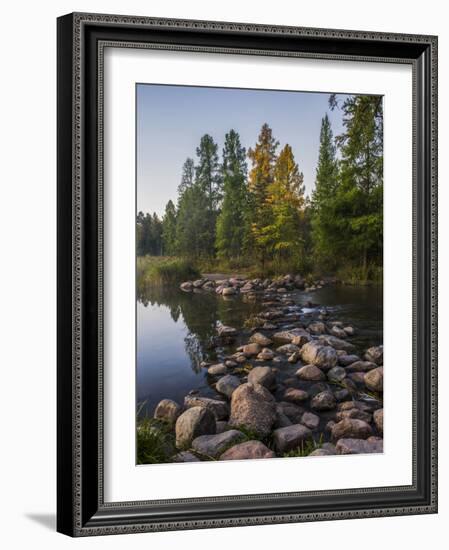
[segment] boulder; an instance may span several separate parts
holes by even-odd
[[[284,453],[296,449],[301,446],[301,444],[312,437],[312,433],[310,429],[300,423],[277,429],[273,432],[273,441],[277,451],[280,453]]]
[[[335,382],[341,382],[346,376],[346,370],[342,367],[336,366],[334,367],[328,371],[327,376],[330,381]]]
[[[338,356],[338,363],[341,365],[346,367],[360,360],[360,359],[357,355],[347,354],[345,353]],[[339,351],[343,351],[345,350],[341,350]]]
[[[315,321],[311,323],[310,323],[307,328],[309,332],[315,335],[325,334],[327,332],[325,323],[320,321]]]
[[[176,463],[195,462],[199,462],[200,460],[199,458],[192,453],[188,451],[182,451],[178,453],[172,458],[172,461]]]
[[[367,372],[377,367],[375,363],[367,361],[362,361],[360,360],[353,363],[346,367],[346,373],[364,372],[362,373]]]
[[[228,447],[240,442],[245,438],[244,434],[242,432],[235,430],[229,430],[219,434],[213,435],[203,435],[194,439],[192,443],[192,447],[195,452],[206,457],[218,458]]]
[[[281,344],[287,344],[292,343],[298,346],[300,346],[310,340],[310,334],[302,328],[295,328],[290,330],[284,330],[273,334],[273,339],[276,343]],[[306,341],[302,341],[303,338]]]
[[[300,358],[300,352],[298,351],[293,353],[288,357],[288,362],[293,364],[298,362]]]
[[[350,392],[345,388],[341,389],[336,391],[334,391],[334,395],[338,402],[339,401],[344,401],[349,398],[350,398]]]
[[[315,410],[322,411],[331,410],[336,407],[336,399],[334,395],[331,391],[324,391],[317,394],[312,398],[311,403],[311,407]]]
[[[289,402],[296,404],[298,404],[302,403],[307,400],[309,396],[307,392],[301,389],[292,388],[288,388],[285,392],[283,396],[283,400]]]
[[[301,424],[302,424],[309,428],[309,429],[314,430],[318,428],[320,421],[320,417],[317,415],[313,413],[309,412],[305,412],[302,417],[301,420]]]
[[[261,348],[260,344],[256,343],[249,343],[251,344],[244,345],[242,349],[242,353],[247,357],[255,356],[259,354],[260,353],[262,348]]]
[[[257,333],[252,334],[250,338],[250,343],[254,343],[258,344],[263,347],[266,347],[272,344],[272,340],[263,334],[259,332],[255,332]]]
[[[353,418],[357,419],[362,420],[368,423],[371,423],[373,417],[372,417],[371,413],[361,410],[357,408],[352,408],[352,409],[340,411],[336,414],[335,418],[337,422],[338,422],[346,418]]]
[[[193,283],[188,281],[186,282],[181,283],[180,288],[182,291],[187,292],[192,292],[193,288]]]
[[[229,408],[228,404],[224,401],[219,400],[205,397],[195,396],[186,396],[184,399],[184,404],[186,408],[197,407],[201,407],[206,408],[211,411],[217,420],[223,420],[227,418],[229,414]]]
[[[355,329],[351,326],[347,326],[343,327],[344,332],[349,336],[353,336],[355,333]]]
[[[367,361],[370,361],[375,363],[378,365],[383,365],[383,345],[379,346],[374,346],[370,348],[366,351],[365,356],[364,356]]]
[[[257,359],[265,361],[269,361],[273,359],[275,355],[273,351],[268,348],[263,348],[261,352],[257,355]]]
[[[222,291],[222,295],[225,296],[231,296],[237,294],[237,290],[236,288],[231,286],[232,287],[224,287]]]
[[[262,443],[262,442],[255,440],[251,440],[233,446],[226,451],[220,456],[220,460],[240,460],[251,459],[274,458],[276,454]]]
[[[237,330],[233,327],[228,326],[224,325],[219,325],[217,328],[217,332],[220,337],[234,336],[237,334]]]
[[[333,425],[331,432],[333,441],[337,441],[342,438],[347,438],[366,439],[372,435],[372,429],[368,423],[362,420],[346,418]]]
[[[208,279],[200,279],[193,281],[194,282],[192,284],[194,288],[201,288],[207,280]]]
[[[324,346],[312,340],[301,348],[301,357],[304,362],[308,364],[313,364],[321,368],[327,368],[329,369],[337,365],[337,355],[335,349],[330,346]]]
[[[224,395],[229,398],[231,398],[232,394],[235,390],[240,384],[240,380],[237,376],[231,375],[226,375],[219,379],[215,387],[218,392]]]
[[[375,411],[374,412],[373,417],[375,425],[378,431],[382,434],[383,432],[383,409],[379,409]]]
[[[261,438],[268,436],[276,419],[276,406],[274,398],[266,388],[259,384],[254,384],[246,383],[241,385],[234,391],[231,401],[231,411],[229,423],[235,427],[244,427],[255,433]]]
[[[212,376],[218,376],[226,374],[229,371],[224,363],[220,363],[210,366],[208,369],[208,374]]]
[[[383,367],[378,367],[372,370],[371,370],[364,375],[364,380],[366,387],[373,391],[379,392],[383,392]]]
[[[174,424],[176,420],[181,413],[181,408],[179,404],[172,400],[168,399],[164,399],[160,401],[156,407],[154,414],[154,418],[157,419],[162,420],[171,424]]]
[[[216,432],[217,434],[222,433],[230,428],[228,422],[224,421],[216,421]]]
[[[347,334],[344,329],[341,328],[337,326],[333,326],[330,331],[331,335],[332,335],[338,338],[342,338],[343,339],[347,337]]]
[[[318,381],[325,380],[326,376],[317,366],[313,365],[305,365],[296,371],[296,376],[302,380],[309,381]]]
[[[371,439],[366,440],[362,439],[347,438],[343,438],[338,440],[336,444],[337,454],[358,454],[383,453],[383,439]]]
[[[318,337],[319,342],[330,346],[337,350],[341,350],[350,353],[355,350],[355,346],[349,342],[331,335],[326,335]]]
[[[283,401],[276,404],[276,410],[279,415],[284,416],[290,421],[287,425],[300,423],[302,416],[304,413],[304,409],[297,405],[290,402],[285,402]]]
[[[276,378],[275,374],[271,368],[267,366],[259,366],[252,369],[248,375],[248,383],[255,384],[260,384],[270,390],[276,388]]]
[[[216,422],[213,413],[208,409],[204,407],[192,407],[187,410],[178,417],[175,427],[176,439],[176,446],[179,448],[184,448],[189,446],[193,440],[199,436],[207,434],[214,434],[216,430]]]
[[[299,347],[293,344],[285,344],[279,347],[275,350],[279,353],[289,355],[300,351]]]

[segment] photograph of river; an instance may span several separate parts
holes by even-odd
[[[137,189],[136,222],[136,464],[146,464],[383,453],[383,97],[371,95],[139,84],[136,91]]]

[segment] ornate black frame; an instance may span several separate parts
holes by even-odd
[[[427,513],[437,512],[437,234],[437,37],[429,36],[303,28],[76,13],[58,18],[58,477],[57,530],[72,536],[78,536],[290,522]],[[413,396],[413,482],[411,486],[299,493],[268,494],[159,501],[104,503],[102,471],[102,286],[102,89],[102,54],[104,46],[113,45],[120,47],[146,47],[241,54],[308,57],[412,64],[413,70],[414,143],[413,148],[414,305]]]

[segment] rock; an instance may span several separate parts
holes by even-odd
[[[324,442],[321,447],[321,448],[326,450],[331,454],[336,454],[336,447],[333,443],[329,442]]]
[[[194,439],[192,443],[192,447],[194,451],[206,457],[218,458],[228,447],[243,440],[245,437],[243,433],[233,429],[214,435],[203,435]]]
[[[258,343],[252,343],[245,345],[242,349],[242,353],[247,357],[255,356],[259,354],[260,353],[262,348],[261,347]]]
[[[311,408],[320,411],[331,410],[336,407],[336,401],[335,397],[331,391],[323,391],[314,396],[311,401]]]
[[[276,454],[272,451],[261,442],[256,440],[251,440],[236,445],[230,448],[220,456],[220,460],[240,460],[251,459],[274,458]]]
[[[193,288],[193,286],[192,282],[184,282],[180,284],[180,289],[185,292],[192,292]]]
[[[318,448],[311,452],[308,456],[312,457],[321,456],[328,456],[336,454],[337,453],[333,453],[326,449],[320,448]]]
[[[355,383],[360,385],[363,384],[364,384],[364,373],[360,372],[354,372],[348,374],[349,378]]]
[[[335,416],[337,422],[342,420],[346,418],[353,418],[357,419],[362,420],[368,423],[371,423],[372,419],[371,413],[361,410],[357,408],[351,408],[353,409],[345,410],[337,412],[336,417]]]
[[[354,401],[349,401],[342,403],[339,404],[337,408],[339,411],[343,411],[347,410],[354,409],[354,408],[362,411],[367,411],[367,412],[371,411],[371,407],[363,402],[362,401],[352,400]]]
[[[315,321],[311,323],[307,327],[309,332],[315,335],[325,334],[326,332],[326,324],[320,321]]]
[[[360,360],[353,363],[346,367],[346,373],[364,372],[362,373],[367,372],[377,367],[375,363],[367,361],[360,361]]]
[[[332,420],[331,420],[329,421],[328,421],[325,427],[325,431],[331,433],[333,428],[336,424],[336,422]]]
[[[366,386],[371,390],[378,392],[383,392],[383,367],[379,367],[368,372],[364,376],[364,381]]]
[[[310,336],[307,331],[301,328],[294,328],[294,329],[277,332],[273,335],[273,339],[276,343],[281,344],[287,344],[292,343],[298,346],[302,345],[310,340]],[[298,341],[294,342],[292,341],[298,338]],[[304,342],[300,339],[307,339]]]
[[[337,355],[334,348],[328,346],[324,346],[312,340],[301,348],[301,357],[304,362],[308,364],[313,364],[321,368],[331,368],[337,365]]]
[[[291,402],[297,404],[303,403],[305,401],[309,398],[309,396],[307,392],[301,389],[292,388],[288,388],[285,392],[283,396],[283,400],[289,402]]]
[[[259,366],[252,369],[248,375],[248,383],[255,384],[260,384],[270,390],[276,388],[276,377],[273,371],[270,367],[266,366]]]
[[[298,362],[300,358],[300,352],[298,351],[296,352],[295,352],[288,357],[288,362],[293,364]]]
[[[328,371],[327,376],[329,380],[335,382],[339,382],[343,380],[346,376],[346,370],[342,367],[337,366],[335,367],[334,367]]]
[[[374,362],[378,365],[383,365],[383,345],[379,346],[375,346],[368,349],[365,354],[365,359],[368,361]]]
[[[212,376],[218,376],[226,374],[229,371],[224,363],[220,363],[210,366],[208,369],[208,374]]]
[[[262,333],[256,332],[250,337],[250,342],[258,344],[263,347],[266,347],[272,344],[272,340],[263,334]]]
[[[305,365],[296,371],[296,376],[302,380],[309,381],[318,381],[325,380],[326,376],[319,368],[314,365]]]
[[[260,437],[265,437],[269,435],[272,427],[276,419],[276,410],[275,401],[272,395],[266,388],[259,384],[254,384],[246,383],[239,386],[234,392],[232,396],[231,403],[230,425],[237,427],[244,427],[254,432]]]
[[[179,404],[172,400],[168,399],[163,399],[157,404],[154,414],[154,418],[165,421],[171,424],[174,424],[176,420],[181,413],[181,408]]]
[[[297,448],[304,442],[312,437],[312,433],[310,429],[300,423],[277,429],[273,432],[273,441],[277,451],[280,453],[284,453]]]
[[[268,348],[263,348],[261,352],[257,355],[257,359],[265,361],[269,361],[273,359],[275,355],[273,351]]]
[[[355,333],[355,329],[351,326],[345,326],[347,327],[343,327],[344,332],[349,336],[353,336]]]
[[[222,295],[225,296],[231,296],[237,294],[237,290],[236,288],[231,286],[232,287],[224,287],[222,291]]]
[[[320,417],[317,415],[310,412],[305,412],[302,417],[301,421],[301,425],[302,424],[309,428],[309,429],[314,430],[319,426],[320,421]]]
[[[382,434],[383,432],[383,409],[379,409],[374,412],[373,417],[375,425],[378,431]]]
[[[350,392],[345,388],[344,388],[340,390],[334,391],[334,395],[338,402],[339,401],[343,401],[349,398],[350,396]]]
[[[234,368],[238,366],[238,363],[236,361],[229,359],[227,360],[226,360],[224,364],[229,368]]]
[[[205,397],[193,396],[186,396],[184,399],[184,403],[185,407],[189,408],[198,406],[201,407],[206,408],[212,412],[217,420],[222,420],[227,418],[229,414],[229,408],[228,404],[224,401],[219,400]]]
[[[368,440],[349,438],[343,438],[338,440],[336,447],[338,454],[356,454],[379,453],[383,453],[383,440],[374,440],[370,439]]]
[[[300,423],[302,416],[304,413],[304,409],[295,404],[289,402],[285,402],[283,401],[276,404],[276,408],[278,415],[284,415],[290,422],[290,424],[296,424]]]
[[[348,366],[360,360],[360,359],[357,355],[353,355],[343,354],[338,356],[338,363],[343,366]],[[344,350],[339,350],[342,351]]]
[[[365,439],[372,435],[372,430],[369,424],[362,420],[346,418],[336,423],[332,428],[331,434],[334,441],[337,441],[342,438],[348,438]]]
[[[337,350],[342,350],[348,353],[350,353],[355,350],[355,346],[349,342],[331,335],[325,335],[319,337],[320,343],[328,345],[332,347]]]
[[[216,421],[216,432],[217,434],[222,433],[227,430],[229,429],[229,427],[228,422],[224,421]]]
[[[180,415],[177,420],[175,425],[176,441],[176,447],[181,448],[188,447],[196,437],[207,434],[214,434],[216,430],[215,418],[212,412],[207,408],[198,406],[190,408]]]
[[[217,332],[220,337],[229,336],[234,336],[237,334],[237,330],[233,327],[228,326],[224,325],[219,325],[217,329]]]
[[[231,398],[232,394],[235,390],[240,384],[240,380],[237,376],[231,375],[226,375],[219,379],[215,387],[218,392],[224,395],[229,398]]]
[[[200,279],[193,281],[193,283],[192,284],[194,288],[201,288],[204,284],[206,281],[206,279]]]
[[[332,335],[338,338],[343,338],[343,339],[347,337],[347,333],[341,328],[337,326],[333,326],[330,331],[331,335]]]
[[[198,462],[201,460],[192,453],[188,451],[181,451],[173,457],[172,461],[176,463],[193,462]]]
[[[297,346],[293,344],[285,344],[279,347],[275,350],[279,353],[289,355],[300,351],[298,346]]]

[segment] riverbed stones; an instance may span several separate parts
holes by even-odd
[[[362,420],[346,418],[335,424],[332,428],[331,433],[333,441],[337,441],[342,438],[366,439],[372,435],[372,429],[370,425],[366,422]]]
[[[364,373],[369,371],[372,370],[378,366],[374,363],[369,361],[362,361],[360,360],[353,363],[346,367],[346,373],[362,372]]]
[[[291,424],[296,424],[300,423],[302,416],[305,412],[303,408],[300,406],[291,402],[282,401],[276,404],[276,410],[279,415],[283,415],[288,418]]]
[[[379,346],[374,346],[368,349],[365,354],[365,359],[368,361],[374,362],[378,365],[383,365],[383,345]]]
[[[383,440],[381,439],[370,438],[366,440],[361,439],[347,438],[343,438],[338,440],[336,444],[337,454],[360,454],[383,453]]]
[[[233,446],[226,451],[220,456],[220,460],[236,460],[253,459],[274,458],[276,454],[262,443],[262,442],[255,440],[250,440]]]
[[[314,341],[305,344],[301,349],[301,357],[304,362],[308,364],[313,364],[321,368],[330,369],[336,366],[337,362],[337,354],[334,348],[330,346],[324,346]]]
[[[248,375],[248,383],[255,384],[260,384],[266,388],[270,390],[274,389],[276,386],[276,378],[275,374],[271,368],[267,366],[259,366],[253,368]]]
[[[343,366],[346,367],[358,361],[360,361],[360,357],[356,355],[350,354],[345,354],[347,353],[339,355],[338,356],[338,363]]]
[[[195,462],[199,462],[200,460],[197,456],[192,453],[188,451],[181,451],[174,456],[172,460],[173,462],[178,463]]]
[[[296,404],[301,404],[309,398],[309,394],[305,390],[294,388],[287,388],[284,393],[283,400],[289,402]]]
[[[208,369],[208,374],[212,376],[220,376],[225,374],[229,371],[224,363],[220,363],[210,366]]]
[[[353,418],[357,419],[362,420],[370,424],[373,418],[371,413],[361,410],[357,408],[353,408],[351,409],[345,410],[337,412],[335,418],[337,422],[342,420],[346,418]]]
[[[236,427],[244,427],[255,433],[262,438],[268,436],[276,419],[276,410],[275,401],[272,395],[265,387],[260,384],[245,383],[238,387],[234,392],[232,396],[231,403],[230,425]]]
[[[180,288],[182,291],[187,292],[192,292],[193,288],[193,286],[192,282],[188,281],[181,283]]]
[[[334,395],[331,391],[324,391],[315,395],[311,400],[311,408],[318,411],[325,411],[334,409],[336,406],[336,399]]]
[[[256,343],[250,343],[243,346],[242,351],[242,352],[247,358],[258,355],[260,353],[262,349],[260,344]]]
[[[275,357],[275,353],[271,350],[268,348],[263,348],[261,352],[257,355],[257,359],[264,361],[270,361]]]
[[[315,365],[306,365],[300,368],[299,368],[295,375],[300,379],[306,381],[319,381],[327,379],[324,372]]]
[[[176,420],[181,413],[181,408],[179,404],[172,400],[168,399],[164,399],[159,402],[155,409],[154,416],[155,419],[162,420],[171,424],[174,424]]]
[[[224,325],[219,325],[217,328],[217,332],[220,337],[225,337],[234,336],[237,334],[237,330],[233,327]]]
[[[244,434],[237,430],[232,429],[221,433],[213,435],[203,435],[196,438],[192,441],[192,447],[195,452],[208,458],[218,458],[228,447],[240,442],[245,438]]]
[[[305,412],[302,417],[301,420],[301,424],[305,425],[307,427],[312,430],[314,430],[318,428],[320,421],[320,417],[317,415],[311,412]]]
[[[287,344],[292,343],[299,346],[310,340],[310,336],[308,332],[301,328],[295,328],[293,329],[280,331],[273,334],[273,340],[278,344]],[[293,341],[298,338],[298,341]],[[305,338],[305,341],[300,340]]]
[[[354,327],[350,326],[344,326],[343,329],[347,336],[353,336],[355,333],[355,331]]]
[[[237,294],[237,290],[235,287],[229,286],[231,287],[224,287],[221,292],[222,296],[231,296]]]
[[[293,344],[284,344],[276,349],[277,352],[282,354],[289,355],[293,354],[294,353],[299,353],[300,349],[299,347]]]
[[[227,403],[218,399],[214,399],[205,397],[197,396],[186,396],[184,399],[184,404],[186,408],[197,407],[197,406],[201,407],[206,408],[211,411],[217,420],[224,420],[228,418],[229,414],[229,407]]]
[[[228,374],[224,376],[219,379],[216,385],[216,390],[220,393],[224,395],[229,398],[231,398],[232,394],[235,390],[240,384],[240,379],[236,376]]]
[[[250,338],[250,343],[254,343],[258,344],[264,348],[272,344],[272,340],[265,335],[259,332],[255,332],[257,333],[252,334]]]
[[[339,327],[340,326],[333,326],[330,331],[331,335],[335,336],[335,337],[343,339],[347,337],[348,336],[344,329]]]
[[[176,439],[176,446],[181,449],[190,446],[191,443],[196,437],[207,434],[214,434],[216,430],[215,416],[208,408],[196,406],[188,409],[178,417],[175,427]]]
[[[382,435],[383,431],[383,409],[379,409],[375,411],[374,410],[373,416],[374,422],[377,429]]]
[[[325,323],[321,321],[314,321],[309,324],[307,328],[309,332],[315,335],[319,335],[324,334],[327,332]]]
[[[318,339],[321,344],[330,346],[337,350],[341,350],[350,353],[355,350],[355,346],[351,343],[335,336],[331,335],[321,335]]]
[[[383,391],[383,367],[379,367],[367,372],[364,376],[364,381],[367,388],[374,391],[379,392]]]
[[[337,382],[341,382],[346,376],[346,370],[342,367],[336,366],[334,367],[328,371],[327,376],[330,381]]]
[[[276,450],[280,453],[284,453],[298,448],[303,443],[312,437],[312,430],[301,424],[296,424],[282,428],[276,429],[273,433],[273,440]]]

